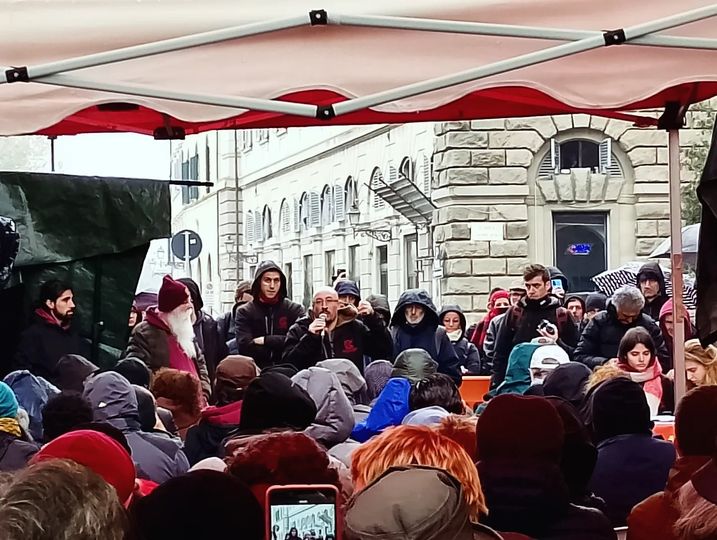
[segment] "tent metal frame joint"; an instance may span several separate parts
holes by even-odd
[[[5,71],[6,79],[8,83],[21,82],[30,82],[30,78],[28,68],[26,65],[21,67],[13,67]]]
[[[319,10],[314,10],[310,11],[309,15],[310,21],[311,26],[324,25],[322,26],[328,25],[328,15],[327,10],[321,9]]]
[[[605,46],[620,45],[627,41],[627,37],[624,29],[620,28],[620,29],[609,31],[604,32],[603,36],[605,41]]]
[[[326,105],[324,106],[317,106],[316,113],[316,119],[323,120],[327,121],[332,119],[336,116],[336,112],[333,105]]]
[[[677,101],[671,101],[666,103],[663,113],[658,120],[657,129],[668,131],[683,129],[686,125],[686,115],[688,107]]]

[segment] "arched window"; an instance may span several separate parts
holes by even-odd
[[[282,235],[288,234],[291,230],[291,212],[290,207],[286,199],[283,199],[280,208],[280,230]]]
[[[409,157],[404,157],[401,163],[398,171],[400,176],[405,178],[414,183],[416,179],[414,175],[413,164]]]
[[[245,225],[245,229],[246,241],[250,243],[254,241],[254,217],[252,211],[248,211],[246,214]]]
[[[262,240],[268,240],[273,237],[272,220],[271,211],[268,205],[265,205],[262,216]]]
[[[559,142],[554,139],[550,141],[550,148],[541,162],[538,173],[539,176],[547,176],[578,168],[587,168],[596,173],[608,174],[614,177],[622,176],[623,172],[616,157],[612,151],[612,139],[606,139],[600,142],[593,140],[575,138]]]
[[[355,179],[351,176],[349,176],[346,181],[345,186],[345,206],[346,212],[354,208],[358,208],[359,203],[358,192],[358,185]]]
[[[373,171],[371,177],[371,183],[372,191],[385,185],[383,175],[380,169],[377,166]],[[374,192],[373,195],[373,207],[378,210],[385,208],[385,203],[383,199],[378,194]]]
[[[334,200],[333,193],[330,185],[326,185],[323,189],[321,195],[321,225],[328,225],[333,223],[335,219]]]
[[[311,216],[310,203],[308,193],[304,192],[301,196],[299,202],[299,206],[300,226],[302,231],[309,229]]]

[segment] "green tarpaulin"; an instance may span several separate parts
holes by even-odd
[[[56,277],[69,281],[73,287],[77,308],[73,325],[92,346],[92,357],[102,365],[110,364],[124,347],[127,337],[127,321],[135,289],[150,240],[170,236],[170,206],[169,183],[161,181],[32,173],[0,172],[0,215],[15,220],[20,237],[20,249],[11,280],[0,294],[2,334],[6,334],[0,353],[0,370],[8,371],[19,332],[27,323],[36,303],[39,285],[44,281]]]

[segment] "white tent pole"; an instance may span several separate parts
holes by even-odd
[[[678,129],[669,129],[668,134],[670,220],[671,240],[671,272],[673,299],[673,325],[674,329],[673,346],[673,360],[675,388],[675,404],[677,405],[686,392],[685,350],[684,345],[685,340],[684,323],[683,282],[682,227],[681,210],[680,149],[680,137]]]
[[[337,25],[367,27],[462,34],[564,41],[575,41],[603,35],[603,31],[565,29],[529,26],[511,25],[416,18],[381,16],[336,14],[328,13],[329,24]],[[626,44],[634,45],[713,50],[717,49],[717,39],[658,35],[647,35],[632,40]]]
[[[408,85],[335,104],[332,109],[336,115],[345,114],[399,100],[511,71],[606,46],[604,37],[600,35],[530,53],[455,74]],[[624,29],[624,34],[627,41],[652,33],[712,17],[717,15],[717,4],[709,6],[630,27]]]
[[[177,92],[135,85],[128,85],[84,79],[70,75],[57,74],[44,77],[36,82],[66,87],[100,91],[144,97],[164,99],[173,101],[251,110],[294,115],[315,118],[317,107],[313,105],[276,100],[244,97],[233,97]]]
[[[93,54],[27,67],[29,79],[35,79],[54,74],[150,56],[195,47],[297,27],[306,26],[309,22],[309,13],[303,15],[281,19],[238,26],[195,34]],[[8,82],[4,68],[0,73],[0,84]]]

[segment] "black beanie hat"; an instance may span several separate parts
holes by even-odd
[[[113,370],[123,376],[132,384],[145,388],[149,388],[150,382],[150,372],[145,363],[135,357],[129,357],[121,360],[116,364]]]
[[[594,311],[602,311],[606,309],[607,297],[603,293],[597,292],[588,295],[585,302],[585,309],[587,312]]]
[[[209,470],[198,470],[169,480],[156,488],[148,495],[137,500],[130,508],[130,515],[139,537],[154,540],[197,540],[201,538],[240,538],[244,540],[264,540],[265,528],[264,512],[250,489],[238,479],[225,473]]]
[[[687,393],[678,405],[675,418],[675,432],[677,444],[682,456],[714,456],[717,452],[716,440],[717,436],[717,386],[701,386]]]
[[[592,425],[595,441],[600,442],[606,439],[620,435],[631,434],[651,434],[652,426],[649,408],[645,394],[639,384],[624,377],[619,377],[603,382],[596,388],[592,397]]]
[[[284,427],[302,430],[308,427],[316,419],[317,409],[315,403],[308,393],[283,374],[274,372],[264,372],[251,382],[247,388],[244,396],[241,414],[240,427],[241,431],[260,431],[268,429]]]
[[[335,287],[334,287],[339,296],[349,295],[361,300],[360,290],[356,282],[349,280],[343,279],[336,282]]]

